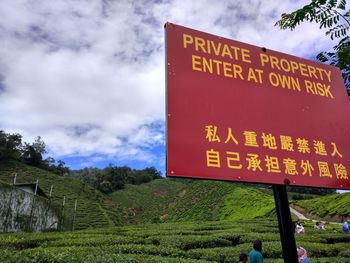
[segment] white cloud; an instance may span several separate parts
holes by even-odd
[[[168,21],[226,37],[300,56],[309,56],[332,45],[315,25],[305,24],[293,32],[280,30],[273,25],[282,13],[291,11],[309,1],[276,3],[276,1],[200,1],[86,1],[51,1],[9,0],[3,1],[0,11],[0,74],[5,90],[0,95],[0,127],[9,132],[19,132],[29,141],[39,134],[49,146],[52,153],[56,156],[71,156],[75,155],[90,156],[97,155],[113,157],[117,159],[130,158],[147,161],[157,159],[151,148],[164,145],[164,132],[159,126],[151,124],[164,122],[165,99],[164,60],[164,23]]]

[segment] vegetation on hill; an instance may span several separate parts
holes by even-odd
[[[125,189],[113,192],[111,195],[112,199],[122,208],[124,212],[123,214],[127,217],[127,221],[132,223],[153,222],[165,221],[167,216],[168,210],[172,207],[174,202],[181,197],[182,190],[186,191],[186,183],[174,180],[165,179],[161,180],[158,179],[146,184],[138,185],[126,185]]]
[[[106,195],[91,187],[87,184],[75,179],[59,176],[38,168],[13,161],[0,161],[0,180],[9,184],[13,183],[14,175],[17,174],[17,183],[25,183],[39,181],[39,185],[48,196],[53,185],[52,200],[54,205],[61,209],[64,195],[65,197],[64,215],[71,221],[73,217],[75,200],[77,200],[77,211],[74,228],[78,229],[136,223],[155,222],[196,221],[264,217],[270,214],[270,209],[266,202],[267,197],[265,193],[229,182],[223,182],[200,180],[157,179],[145,184],[137,185],[127,184],[125,188],[114,192],[110,195]],[[251,202],[253,197],[256,201],[253,208]],[[68,228],[72,227],[70,221]],[[246,198],[239,195],[244,194]],[[248,208],[252,208],[250,213]],[[261,207],[260,211],[257,207]]]
[[[306,213],[314,215],[321,219],[342,221],[345,217],[346,218],[350,216],[350,193],[345,193],[341,194],[335,194],[322,197],[315,198],[311,200],[302,200],[295,203],[304,209]]]
[[[43,169],[59,175],[78,179],[86,183],[104,193],[109,193],[124,188],[124,184],[139,184],[146,183],[152,180],[162,178],[161,173],[153,167],[149,167],[139,170],[132,169],[126,166],[120,167],[110,165],[104,169],[92,168],[85,168],[80,170],[72,171],[68,168],[62,160],[55,161],[51,156],[43,160],[43,156],[46,152],[46,145],[39,135],[33,143],[22,142],[22,135],[17,133],[13,134],[6,133],[0,129],[0,161],[16,161]]]
[[[197,263],[212,262],[222,262],[233,263],[238,262],[238,257],[241,252],[249,253],[252,248],[253,240],[258,238],[262,240],[263,248],[264,262],[277,263],[283,263],[279,231],[277,222],[273,219],[260,219],[255,220],[208,222],[203,221],[194,223],[187,222],[140,225],[108,228],[71,232],[0,234],[0,251],[2,262],[53,262],[57,263],[64,262],[84,263],[133,262],[137,263],[152,262]],[[315,230],[311,222],[305,224],[305,234],[296,236],[297,246],[305,247],[312,262],[327,263],[325,262],[339,263],[350,262],[349,246],[350,242],[350,236],[340,232],[335,233],[330,229],[324,230]],[[338,225],[339,231],[342,226]]]
[[[307,187],[291,186],[287,186],[287,191],[289,192],[293,192],[294,194],[298,193],[304,195],[304,196],[315,195],[320,196],[332,194],[336,193],[336,189],[326,188]],[[299,198],[303,198],[300,196],[299,194]]]
[[[72,222],[75,200],[78,204],[75,225],[76,229],[132,224],[138,224],[156,222],[173,222],[223,220],[244,220],[274,216],[274,201],[270,190],[257,188],[250,185],[230,182],[182,179],[157,179],[141,185],[126,184],[124,188],[107,195],[76,179],[59,176],[44,170],[15,161],[0,161],[0,181],[12,184],[15,172],[17,175],[17,182],[34,182],[39,178],[39,185],[48,196],[53,184],[52,200],[54,205],[61,209],[66,217],[66,224],[68,229],[72,228]],[[331,217],[335,215],[349,215],[348,205],[349,199],[340,199],[349,195],[342,195],[326,196],[319,199],[305,200],[296,204],[306,208],[309,213],[317,214],[321,218]],[[65,197],[65,206],[63,211],[62,205],[64,195]]]
[[[273,197],[257,189],[253,189],[230,182],[224,182],[201,180],[180,180],[165,179],[161,180],[155,180],[149,183],[138,186],[127,185],[125,189],[114,192],[111,196],[120,206],[131,222],[135,223],[148,222],[173,222],[186,221],[229,220],[250,219],[269,216],[274,208],[274,204]]]
[[[252,219],[256,218],[263,217],[274,214],[275,206],[274,197],[257,189],[244,188],[236,187],[226,197],[222,206],[220,210],[220,220],[243,220]]]
[[[46,145],[39,135],[33,143],[22,142],[22,137],[19,133],[9,134],[11,133],[6,133],[2,130],[0,130],[0,161],[4,161],[9,160],[21,162],[30,165],[41,168],[46,170],[57,174],[62,175],[69,173],[69,168],[65,166],[65,162],[59,160],[56,165],[56,161],[51,157],[44,159],[42,155],[46,153]]]
[[[140,170],[132,169],[126,166],[121,167],[109,165],[109,166],[103,169],[93,168],[86,168],[79,170],[72,171],[69,173],[69,177],[78,179],[86,183],[104,193],[110,193],[124,188],[126,184],[132,184],[137,185],[149,182],[153,180],[163,178],[160,172],[153,167],[149,167]]]
[[[34,183],[38,178],[40,187],[48,196],[52,185],[53,187],[51,199],[54,205],[59,208],[69,222],[66,222],[66,228],[71,229],[75,203],[77,199],[77,211],[74,225],[76,229],[82,229],[92,227],[98,227],[120,225],[124,223],[121,211],[115,202],[108,196],[103,194],[97,190],[78,180],[59,176],[48,171],[24,164],[20,162],[10,161],[0,161],[0,180],[6,183],[13,184],[14,174],[17,174],[17,183]],[[63,199],[65,196],[65,205],[63,210]]]

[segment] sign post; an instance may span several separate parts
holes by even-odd
[[[350,157],[350,128],[348,124],[350,105],[339,69],[331,66],[202,32],[170,23],[165,24],[166,41],[167,133],[167,176],[220,180],[269,184],[273,185],[285,262],[295,262],[296,256],[294,236],[285,185],[342,189],[350,189],[349,169]]]
[[[273,185],[273,189],[276,209],[278,220],[283,255],[285,263],[297,263],[298,259],[296,251],[296,244],[294,234],[294,227],[292,221],[291,216],[288,199],[286,188],[286,186],[282,185]]]

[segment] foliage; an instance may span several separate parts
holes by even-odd
[[[350,216],[350,205],[349,207],[350,199],[350,193],[346,193],[342,194],[335,194],[323,197],[316,198],[311,200],[306,200],[298,201],[296,204],[306,209],[306,212],[313,214],[321,218],[331,218],[332,216],[345,217]]]
[[[155,222],[168,221],[169,219],[169,210],[176,209],[175,204],[180,197],[182,191],[186,189],[188,186],[182,182],[170,179],[163,179],[161,180],[154,180],[148,183],[139,185],[133,185],[127,184],[123,190],[117,191],[112,193],[111,196],[115,202],[119,204],[124,212],[123,212],[126,217],[128,222],[135,223]]]
[[[229,219],[233,220],[242,219],[253,219],[259,217],[265,216],[270,214],[275,208],[274,200],[272,196],[255,189],[244,188],[240,188],[236,187],[226,197],[220,210],[220,220]],[[239,213],[236,212],[239,211]]]
[[[40,166],[43,162],[42,156],[46,151],[46,146],[44,142],[42,140],[40,136],[38,136],[36,140],[31,144],[27,143],[24,143],[24,145],[22,153],[22,158],[25,163],[31,165],[36,166]]]
[[[346,11],[346,0],[312,0],[311,3],[289,14],[282,14],[281,19],[276,24],[282,29],[293,29],[302,22],[306,21],[319,23],[320,27],[327,29],[326,33],[332,40],[336,38],[341,40],[334,47],[332,52],[323,52],[317,55],[318,60],[340,68],[341,69],[349,97],[350,95],[350,33],[350,9]]]
[[[161,180],[155,180],[151,182],[140,186],[126,185],[125,189],[112,193],[112,198],[124,209],[124,214],[128,215],[128,221],[135,223],[148,222],[166,222],[216,220],[228,220],[251,219],[259,217],[266,217],[271,215],[274,208],[274,202],[272,196],[257,189],[253,189],[230,182],[224,182],[201,180],[184,180],[165,179]]]
[[[251,200],[247,199],[238,200],[225,206],[229,210],[224,210],[221,206],[228,194],[240,188],[235,183],[198,180],[187,180],[157,179],[145,184],[137,185],[126,184],[125,188],[115,192],[108,196],[94,189],[87,184],[75,179],[59,176],[35,167],[12,161],[2,161],[0,165],[0,180],[12,184],[14,174],[17,173],[17,183],[35,182],[38,178],[40,187],[48,196],[52,185],[53,189],[51,201],[58,207],[62,208],[63,195],[66,201],[64,212],[68,218],[72,218],[74,211],[74,204],[76,199],[78,204],[75,222],[75,229],[94,227],[110,226],[124,224],[154,222],[194,221],[211,220],[220,220],[220,216],[224,211],[226,216],[235,213],[245,216]],[[255,217],[264,217],[268,215],[263,211],[251,213]],[[258,196],[259,190],[253,190],[257,199],[265,200]],[[266,195],[261,192],[262,197]],[[73,226],[69,225],[69,229]]]
[[[43,156],[46,152],[46,145],[39,135],[33,143],[22,142],[22,135],[16,133],[14,134],[6,133],[2,130],[0,130],[0,160],[14,160],[22,162],[26,164],[38,167],[52,172],[61,175],[63,175],[69,172],[69,168],[65,166],[64,162],[60,160],[58,161],[58,165],[55,165],[55,161],[53,158],[49,157],[43,161]]]
[[[201,180],[195,180],[179,194],[179,198],[175,199],[171,209],[169,209],[167,214],[170,221],[192,221],[215,220],[219,220],[220,210],[221,205],[224,201],[227,194],[231,192],[236,185],[229,182],[225,182]]]
[[[59,212],[64,214],[67,219],[64,223],[67,229],[72,229],[72,222],[74,211],[75,202],[77,199],[77,208],[74,226],[75,229],[83,229],[91,227],[98,227],[120,225],[124,220],[123,215],[116,203],[107,196],[86,184],[78,180],[57,175],[45,170],[14,161],[0,161],[0,181],[10,184],[13,182],[14,173],[17,174],[17,183],[33,183],[38,179],[40,188],[49,196],[50,191],[53,186],[51,199],[52,205],[59,208]],[[65,198],[65,204],[64,209],[62,206],[64,196]]]
[[[55,158],[49,157],[43,160],[43,156],[46,152],[46,144],[39,135],[33,143],[22,142],[22,136],[19,134],[8,134],[1,130],[0,131],[0,160],[14,160],[49,171],[62,176],[67,176],[79,179],[89,184],[104,193],[109,193],[124,188],[125,184],[136,184],[136,185],[149,182],[152,180],[162,178],[161,173],[153,167],[149,167],[139,170],[132,169],[126,166],[120,167],[110,165],[104,169],[88,168],[72,172],[70,170],[62,160],[58,160],[56,165]]]
[[[72,219],[76,199],[78,204],[75,224],[75,229],[79,229],[127,224],[137,224],[163,222],[180,222],[193,221],[200,222],[204,220],[233,220],[275,217],[272,194],[271,190],[251,187],[255,185],[243,185],[237,183],[201,180],[175,179],[157,179],[147,183],[139,185],[126,184],[124,188],[107,195],[93,188],[88,184],[73,178],[59,176],[44,170],[15,161],[0,161],[0,180],[11,184],[15,173],[17,173],[17,183],[35,182],[38,178],[40,187],[48,196],[52,185],[53,189],[51,200],[56,207],[62,208],[63,195],[66,197],[65,214],[68,218]],[[306,208],[323,219],[336,215],[349,215],[348,206],[350,201],[347,194],[334,195],[338,199],[334,199],[333,195],[323,197],[323,199],[312,199],[309,204],[298,202],[295,204]],[[103,169],[88,168],[84,170],[85,174],[91,173],[92,178],[96,172],[102,173]],[[271,232],[271,228],[259,225],[260,231]],[[72,225],[67,226],[70,230]]]
[[[109,165],[109,166],[103,169],[93,168],[86,168],[79,170],[72,171],[69,175],[70,177],[78,179],[84,182],[89,184],[102,192],[107,194],[124,188],[126,184],[133,184],[137,185],[149,182],[153,180],[163,178],[160,172],[153,167],[148,167],[144,169],[140,170],[132,169],[126,165],[121,167]]]
[[[325,188],[307,187],[289,186],[287,186],[287,191],[296,193],[312,195],[320,195],[322,196],[336,193],[336,189]],[[299,196],[300,199],[304,198]]]
[[[19,133],[13,134],[8,134],[6,133],[2,130],[0,130],[0,160],[10,160],[8,159],[20,160],[21,155],[22,141],[22,137]]]
[[[102,262],[177,262],[181,263],[228,262],[234,263],[238,261],[238,257],[241,252],[249,253],[254,239],[261,238],[263,247],[264,262],[283,263],[282,252],[276,219],[256,219],[254,220],[208,222],[204,221],[193,223],[188,222],[159,224],[153,224],[103,228],[72,232],[32,233],[0,234],[0,251],[3,262],[53,262],[57,263],[64,262],[85,262],[89,263]],[[305,247],[312,262],[318,262],[322,263],[329,262],[349,262],[350,256],[348,251],[350,240],[345,238],[340,242],[340,238],[348,237],[345,234],[335,234],[330,231],[314,230],[312,223],[305,223],[306,234],[296,237],[297,245]],[[339,237],[339,242],[331,243],[325,242],[326,238]],[[270,233],[265,233],[266,229],[271,229]]]

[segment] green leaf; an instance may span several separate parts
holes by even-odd
[[[345,10],[346,4],[346,0],[341,0],[337,7],[338,8],[344,10]]]

